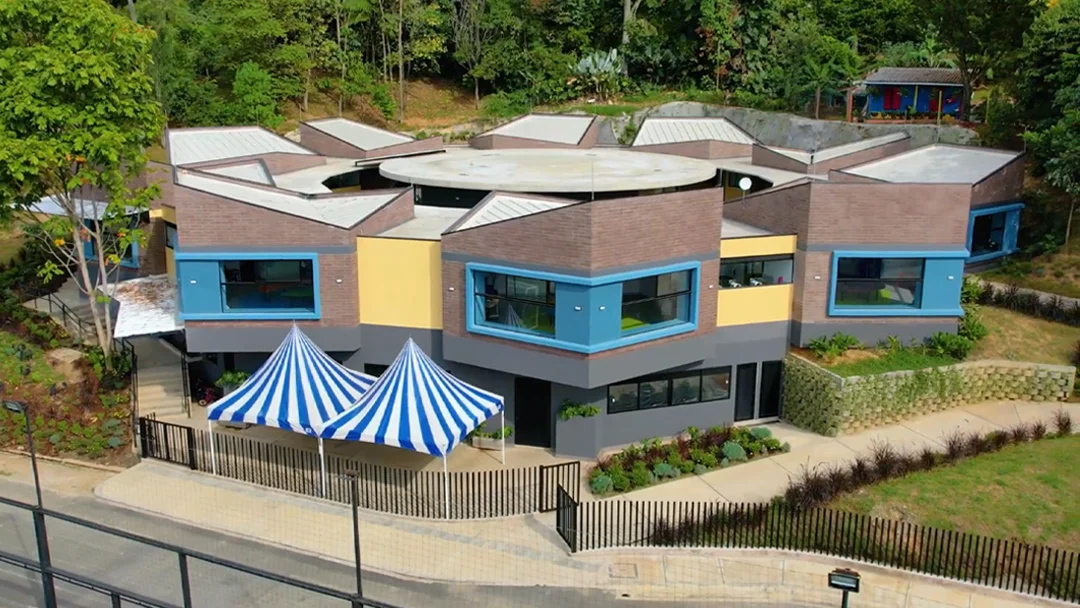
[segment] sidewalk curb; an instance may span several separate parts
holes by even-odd
[[[117,473],[121,473],[129,469],[111,465],[106,465],[83,461],[37,454],[34,456],[37,460],[79,468],[85,468],[104,472]],[[30,455],[26,451],[4,448],[0,448],[0,453],[8,454],[16,456],[21,456],[29,459]]]

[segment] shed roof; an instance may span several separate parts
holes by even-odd
[[[180,170],[176,178],[179,185],[237,201],[343,228],[351,228],[387,203],[401,195],[403,191],[381,191],[369,194],[358,194],[318,197],[226,179],[193,170]]]
[[[643,121],[631,145],[636,146],[677,143],[696,141],[718,141],[739,144],[755,144],[754,138],[726,118],[719,117],[699,118],[683,118],[649,117]]]
[[[175,281],[167,275],[156,275],[123,281],[116,283],[111,297],[119,303],[113,338],[123,338],[166,333],[181,330],[184,326],[178,315],[178,295]]]
[[[500,135],[556,143],[572,145],[579,144],[596,117],[585,115],[528,114],[486,132],[480,135]]]
[[[962,183],[975,184],[999,170],[1022,153],[966,146],[934,144],[889,157],[853,167],[845,168],[843,172],[889,182],[916,183]]]
[[[902,132],[897,132],[825,148],[814,152],[771,146],[766,146],[769,150],[806,164],[810,164],[829,160],[909,138],[909,134]]]
[[[416,141],[412,137],[343,118],[329,118],[320,120],[308,121],[304,124],[362,150],[371,150]]]
[[[470,215],[466,216],[462,222],[450,228],[447,232],[455,232],[526,216],[553,209],[560,208],[572,203],[572,201],[523,195],[513,195],[496,192],[488,196],[475,207]]]
[[[292,141],[260,127],[254,126],[242,126],[240,127],[224,127],[168,129],[166,139],[166,143],[170,164],[175,165],[183,165],[202,162],[277,152],[310,155],[315,153]]]
[[[918,84],[933,85],[962,86],[961,72],[957,69],[950,68],[898,67],[883,67],[876,70],[866,77],[864,82],[868,84]]]
[[[274,185],[274,181],[265,164],[259,160],[237,164],[218,167],[214,167],[203,169],[205,172],[243,180],[266,185]]]

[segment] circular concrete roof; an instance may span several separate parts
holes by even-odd
[[[380,173],[387,178],[412,184],[472,190],[494,190],[537,193],[610,192],[648,190],[696,184],[713,178],[718,170],[714,164],[701,160],[670,155],[603,149],[507,149],[503,150],[464,150],[389,160],[380,164]]]

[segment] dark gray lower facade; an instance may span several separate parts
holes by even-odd
[[[958,320],[954,318],[942,318],[927,322],[907,322],[902,319],[891,319],[875,318],[873,323],[845,322],[841,320],[819,323],[802,323],[793,319],[791,323],[791,344],[806,346],[809,341],[822,337],[827,337],[839,332],[855,336],[863,345],[874,346],[890,337],[896,337],[905,343],[914,340],[921,342],[938,332],[956,333],[958,326]]]
[[[506,423],[515,430],[507,442],[549,447],[558,455],[592,458],[605,448],[635,442],[650,437],[672,436],[691,426],[704,428],[736,421],[736,401],[740,399],[742,419],[762,419],[762,395],[778,389],[779,376],[767,380],[763,363],[777,367],[788,350],[788,322],[719,328],[715,334],[691,342],[669,353],[661,347],[641,350],[646,356],[623,355],[604,358],[612,362],[568,359],[570,365],[532,359],[533,355],[562,359],[533,351],[508,347],[506,352],[489,353],[488,368],[482,360],[469,359],[477,364],[461,362],[461,349],[474,347],[461,341],[469,338],[444,338],[442,331],[371,325],[358,327],[353,348],[336,348],[350,335],[328,335],[304,329],[314,342],[350,368],[373,374],[392,363],[409,337],[438,364],[458,378],[504,397]],[[608,386],[656,374],[730,368],[729,397],[720,400],[608,414]],[[192,352],[229,353],[234,368],[254,371],[279,344],[286,332],[279,328],[231,328],[207,333],[208,328],[188,328],[188,349]],[[601,411],[596,417],[559,421],[558,410],[566,402],[594,405]],[[500,421],[497,417],[489,422],[490,430],[497,430]],[[692,362],[683,358],[692,351],[700,354]],[[447,348],[457,348],[457,357],[447,357]],[[197,329],[194,340],[189,332]]]

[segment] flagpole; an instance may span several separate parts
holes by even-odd
[[[444,482],[445,502],[445,517],[448,521],[450,519],[449,488],[450,490],[447,462],[447,456],[443,455]]]
[[[322,491],[322,497],[327,499],[327,483],[324,448],[323,437],[318,437],[318,448],[320,459],[320,472]]]
[[[502,439],[501,450],[501,463],[505,466],[505,441],[506,437],[505,428],[505,408],[501,414],[501,432],[500,434]]]
[[[212,421],[208,418],[207,422],[208,426],[209,435],[210,451],[212,466],[212,473],[217,476],[216,455],[214,443],[212,424]]]

